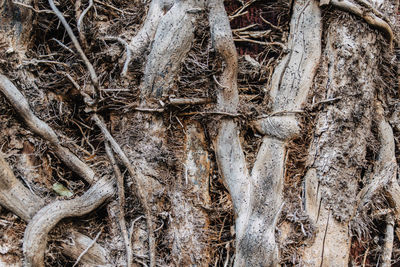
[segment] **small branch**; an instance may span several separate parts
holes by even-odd
[[[274,25],[274,24],[271,23],[260,15],[261,20],[265,23],[267,24],[272,28],[277,30],[281,32],[283,32],[282,28]]]
[[[74,45],[80,56],[84,62],[89,72],[91,80],[95,89],[96,93],[100,95],[100,87],[99,80],[97,74],[96,74],[93,66],[88,59],[85,54],[80,45],[78,40],[75,36],[71,28],[61,12],[58,9],[55,5],[53,0],[48,0],[51,7],[60,21],[63,25],[72,41]]]
[[[176,106],[181,105],[200,105],[205,104],[212,103],[212,99],[208,98],[169,98],[169,104]]]
[[[132,109],[134,110],[144,112],[148,112],[153,113],[151,112],[158,113],[162,113],[166,110],[161,108],[159,109],[147,108],[143,108],[137,107]]]
[[[125,244],[127,264],[127,267],[130,267],[132,263],[132,256],[133,252],[131,247],[131,243],[130,243],[126,225],[124,207],[125,209],[125,195],[124,182],[123,177],[117,164],[112,151],[108,142],[105,142],[105,149],[114,170],[115,175],[117,179],[118,197],[118,205],[119,211],[118,215],[119,225],[121,229],[122,236]]]
[[[244,38],[239,36],[238,35],[239,39],[232,39],[236,42],[248,42],[262,45],[269,46],[279,46],[284,50],[288,49],[287,48],[283,43],[277,42],[264,42],[250,39],[246,38]]]
[[[394,220],[392,216],[393,215],[388,215],[387,218],[386,232],[382,254],[382,262],[381,266],[384,267],[388,267],[392,266],[391,263],[392,252],[393,248],[394,234]]]
[[[104,123],[97,114],[93,114],[92,117],[93,120],[100,129],[104,136],[106,140],[110,143],[113,150],[118,156],[127,169],[132,178],[136,183],[139,199],[145,211],[148,230],[149,245],[150,263],[150,267],[155,267],[155,240],[154,235],[153,224],[151,216],[151,211],[146,199],[144,190],[142,182],[139,178],[133,166],[119,145],[112,136]]]
[[[81,253],[72,267],[74,267],[79,263],[81,259],[89,250],[96,242],[100,235],[102,231],[99,231],[95,238],[92,241],[85,250]]]
[[[50,10],[38,10],[31,6],[26,4],[14,1],[12,3],[16,5],[17,5],[30,9],[35,12],[38,13],[43,13],[54,14],[54,12]]]
[[[232,113],[220,111],[206,111],[204,112],[195,112],[181,113],[177,115],[180,116],[185,116],[202,115],[221,115],[234,118],[239,117],[244,117],[244,115],[239,113]]]
[[[255,2],[255,0],[251,0],[246,3],[241,7],[236,10],[228,17],[230,21],[237,17],[244,15],[248,13],[248,11],[243,12],[244,10],[245,9]]]

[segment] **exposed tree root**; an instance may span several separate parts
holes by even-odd
[[[14,175],[9,166],[0,154],[0,204],[5,207],[24,220],[28,222],[31,221],[34,216],[45,204],[44,200],[43,200],[32,193],[25,187],[22,184]],[[63,245],[64,248],[63,253],[73,258],[77,258],[81,252],[85,249],[87,243],[92,241],[91,239],[82,234],[75,232],[71,232],[69,235],[74,245]],[[100,265],[107,265],[108,263],[107,257],[108,253],[102,247],[95,243],[95,249],[91,249],[89,253],[81,260],[84,263]]]
[[[102,204],[107,199],[114,195],[115,191],[114,186],[114,181],[108,178],[102,178],[80,197],[70,200],[60,201],[56,201],[39,210],[26,227],[23,243],[23,251],[25,258],[25,266],[44,267],[44,255],[46,247],[48,234],[61,219],[69,217],[82,216],[92,211]]]
[[[98,244],[93,242],[96,239],[92,239],[80,233],[75,231],[71,231],[68,236],[71,242],[64,242],[60,245],[63,249],[63,253],[73,259],[77,259],[80,257],[79,263],[83,265],[94,266],[111,266],[109,259],[110,252]]]
[[[302,257],[306,266],[347,266],[350,258],[351,239],[350,222],[357,208],[356,198],[362,176],[362,167],[366,160],[367,150],[370,142],[376,90],[377,86],[375,77],[379,75],[376,68],[365,69],[364,65],[377,66],[380,56],[380,47],[376,42],[377,34],[372,34],[367,25],[361,25],[353,18],[346,14],[346,20],[336,18],[332,20],[327,31],[325,48],[315,90],[315,102],[342,97],[339,101],[324,104],[316,119],[313,140],[310,147],[308,160],[309,168],[304,178],[304,203],[305,210],[315,228],[315,237],[310,241],[310,245],[305,247]],[[366,55],[354,57],[360,49],[365,49]],[[343,155],[352,160],[343,160]],[[368,44],[366,50],[363,44]],[[356,83],[353,77],[357,77]]]
[[[149,10],[145,21],[142,27],[139,31],[131,41],[130,44],[133,55],[134,58],[140,56],[142,56],[145,51],[153,39],[158,27],[160,21],[164,15],[171,7],[174,1],[172,0],[152,0],[150,4]]]
[[[209,220],[208,215],[204,208],[210,206],[209,186],[209,178],[211,174],[211,170],[210,161],[205,142],[204,130],[198,122],[189,120],[185,125],[184,162],[183,178],[176,182],[171,198],[172,206],[172,215],[174,219],[171,223],[169,230],[169,234],[173,240],[171,247],[171,253],[173,260],[175,266],[210,266],[210,255],[211,251],[209,245]]]
[[[133,251],[132,253],[131,243],[129,239],[129,234],[126,225],[124,207],[125,209],[125,196],[124,181],[123,176],[117,164],[114,156],[110,146],[106,141],[105,146],[106,152],[108,156],[113,167],[115,176],[116,176],[118,196],[118,221],[121,231],[125,246],[126,252],[127,267],[130,267],[132,263],[132,259]]]
[[[104,123],[97,114],[93,114],[92,118],[95,122],[102,132],[105,138],[110,144],[113,150],[118,156],[127,169],[130,175],[136,184],[138,196],[143,207],[146,215],[146,220],[148,228],[149,247],[150,261],[150,267],[154,267],[156,260],[156,250],[153,224],[151,215],[151,211],[148,203],[145,196],[145,192],[143,182],[133,166],[119,145],[111,135],[107,129]]]
[[[95,173],[84,163],[66,148],[62,146],[55,132],[48,124],[36,117],[30,108],[26,99],[8,78],[1,74],[0,75],[0,91],[4,94],[7,99],[31,130],[45,140],[48,141],[53,148],[57,156],[73,171],[83,178],[89,183],[93,183]]]
[[[29,221],[40,208],[44,206],[44,201],[26,188],[14,175],[8,164],[4,159],[0,152],[0,204],[6,208],[11,211],[25,221]]]
[[[390,51],[393,47],[394,36],[392,28],[383,18],[378,16],[380,12],[375,10],[371,7],[368,8],[372,10],[363,11],[362,7],[347,0],[330,0],[330,4],[340,9],[355,15],[365,20],[369,25],[382,31],[388,40]]]
[[[203,1],[188,0],[190,1],[177,1],[167,13],[160,20],[153,42],[151,51],[146,62],[143,82],[141,86],[142,98],[146,96],[151,96],[157,98],[162,97],[174,84],[181,63],[189,51],[193,39],[194,25],[196,13],[189,12],[191,10],[203,7]],[[142,104],[146,106],[146,99],[142,99]]]
[[[384,267],[388,267],[392,266],[391,262],[393,246],[394,236],[394,221],[391,215],[387,215],[387,221],[385,237],[383,249],[382,254],[382,262],[381,266]]]

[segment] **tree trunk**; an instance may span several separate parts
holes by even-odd
[[[121,0],[58,1],[27,0],[20,2],[1,0],[0,5],[0,132],[0,216],[0,266],[268,266],[292,265],[309,266],[390,266],[399,259],[400,188],[397,180],[399,127],[398,94],[398,2],[394,0],[309,0],[287,1],[155,0],[145,4]]]

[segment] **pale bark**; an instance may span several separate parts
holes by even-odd
[[[361,167],[365,158],[367,142],[371,130],[372,114],[372,108],[374,104],[374,94],[377,86],[374,79],[378,74],[377,69],[367,66],[377,66],[379,57],[379,47],[375,45],[376,35],[370,32],[365,25],[359,25],[356,31],[353,26],[356,22],[352,17],[347,17],[346,21],[337,19],[331,22],[327,34],[322,66],[320,71],[323,81],[317,91],[321,100],[338,97],[342,98],[336,103],[325,104],[317,119],[314,136],[309,154],[310,168],[305,177],[305,208],[316,228],[316,235],[312,245],[304,249],[303,260],[309,266],[330,266],[334,264],[340,266],[346,266],[349,261],[349,257],[351,237],[349,231],[349,222],[352,215],[355,211],[355,198],[361,173]],[[360,50],[365,51],[365,55],[361,57],[354,57]],[[354,83],[354,76],[358,81]]]

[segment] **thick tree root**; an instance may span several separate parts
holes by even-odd
[[[238,134],[237,123],[231,118],[220,120],[218,128],[218,134],[215,145],[215,150],[218,166],[225,185],[229,191],[233,202],[235,214],[235,223],[237,246],[244,235],[250,209],[250,177],[239,138]],[[213,0],[209,2],[209,19],[212,41],[216,50],[222,57],[226,65],[218,83],[221,88],[217,88],[217,106],[220,111],[233,113],[237,112],[238,99],[237,82],[237,69],[238,65],[236,48],[235,48],[228,18],[222,0]],[[241,252],[238,248],[237,252]]]
[[[149,10],[145,21],[143,25],[139,31],[132,39],[130,43],[130,48],[133,54],[133,58],[140,56],[142,56],[145,51],[153,39],[158,27],[160,21],[166,12],[170,9],[173,4],[174,0],[152,0],[150,4]]]
[[[209,178],[211,174],[211,169],[209,156],[206,147],[206,143],[204,134],[204,130],[198,122],[194,121],[187,121],[185,124],[185,131],[186,135],[184,147],[185,159],[183,163],[184,167],[183,179],[177,181],[171,197],[172,207],[172,217],[175,219],[171,221],[169,233],[173,240],[171,251],[172,258],[175,266],[209,266],[210,264],[209,229],[209,221],[207,212],[202,207],[210,207],[209,184]]]
[[[44,200],[38,197],[31,192],[15,177],[8,164],[0,154],[0,205],[5,207],[25,221],[29,222],[34,216],[45,204]],[[70,239],[74,245],[63,245],[64,248],[63,253],[73,258],[77,258],[82,251],[86,248],[88,242],[92,242],[92,240],[84,235],[76,232],[69,233]],[[107,257],[109,253],[99,245],[95,244],[93,248],[87,253],[85,257],[81,259],[81,262],[85,264],[105,265],[109,264]]]
[[[102,204],[106,200],[115,194],[114,183],[111,179],[103,178],[97,182],[82,196],[72,200],[58,201],[52,203],[39,210],[29,223],[25,231],[23,246],[23,251],[25,258],[25,266],[44,267],[44,257],[47,241],[47,235],[61,219],[69,217],[82,216],[92,211]]]
[[[319,73],[316,97],[316,101],[341,97],[338,101],[330,103],[324,103],[316,119],[314,135],[309,152],[309,168],[305,176],[304,203],[305,210],[315,228],[315,236],[310,245],[304,248],[302,258],[307,266],[347,266],[349,262],[351,241],[350,228],[350,222],[357,208],[356,198],[362,174],[362,167],[365,162],[372,124],[377,83],[375,77],[379,76],[377,68],[365,68],[365,66],[377,66],[380,56],[380,47],[376,43],[376,34],[371,33],[367,25],[357,24],[357,19],[347,16],[348,20],[334,19],[329,26],[326,37],[326,45]],[[361,48],[367,53],[362,56],[355,56]]]
[[[196,14],[189,11],[202,7],[203,1],[187,0],[189,1],[177,1],[167,13],[161,18],[155,35],[153,44],[145,66],[144,77],[141,87],[142,95],[142,104],[145,105],[148,99],[143,98],[147,96],[158,98],[162,97],[175,83],[181,63],[189,51],[193,39],[194,25]]]
[[[4,159],[0,152],[0,204],[12,212],[25,221],[29,221],[40,208],[44,206],[44,201],[40,198],[27,189],[14,175],[8,164]]]

